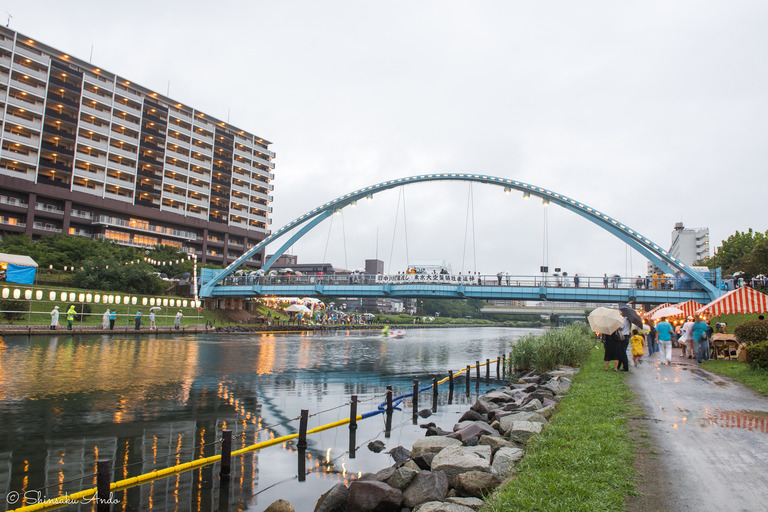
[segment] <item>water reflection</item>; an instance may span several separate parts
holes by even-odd
[[[386,340],[373,333],[345,332],[333,335],[152,335],[7,337],[0,341],[0,496],[37,490],[41,496],[52,497],[95,486],[96,459],[112,459],[114,481],[218,453],[218,443],[223,429],[233,430],[233,450],[298,431],[299,410],[310,410],[310,428],[348,417],[350,395],[359,395],[358,412],[372,411],[383,398],[385,385],[392,384],[396,395],[410,390],[414,377],[426,384],[432,378],[508,351],[509,342],[527,331],[508,329],[441,329],[409,332],[405,340]],[[297,447],[291,442],[233,458],[231,483],[219,495],[218,464],[183,473],[116,493],[114,510],[217,511],[220,499],[228,510],[262,509],[279,497],[289,498],[299,510],[313,507],[318,496],[338,481],[349,482],[359,474],[389,465],[387,454],[373,454],[363,447],[372,439],[383,438],[384,419],[381,415],[359,423],[357,434],[358,457],[348,457],[348,430],[340,427],[309,436],[306,461],[307,482],[297,484]],[[388,446],[409,445],[424,432],[411,423],[411,411],[395,413]],[[457,391],[453,406],[441,404],[435,421],[442,416],[448,425],[473,398]],[[441,401],[447,400],[447,384],[441,391]]]

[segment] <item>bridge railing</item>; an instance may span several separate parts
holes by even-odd
[[[412,284],[417,285],[454,285],[461,284],[469,286],[547,287],[604,288],[629,289],[688,290],[698,288],[693,282],[671,277],[643,277],[546,275],[530,276],[505,274],[499,275],[465,274],[450,275],[434,274],[398,274],[383,276],[356,273],[333,275],[300,275],[230,276],[219,284],[227,286],[258,286],[263,285],[272,286],[287,285],[291,286],[342,285]]]

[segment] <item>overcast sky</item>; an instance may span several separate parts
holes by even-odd
[[[273,230],[320,204],[355,189],[394,178],[433,172],[474,172],[520,180],[565,194],[605,212],[667,248],[674,223],[710,228],[713,249],[738,229],[768,230],[766,207],[768,149],[768,3],[759,0],[618,2],[614,1],[485,2],[425,1],[129,1],[1,1],[11,28],[81,59],[110,71],[159,92],[271,141],[276,154]],[[454,270],[535,274],[543,263],[580,275],[644,274],[646,259],[597,226],[563,209],[486,185],[422,183],[383,193],[323,223],[293,248],[300,262],[330,261],[338,267],[357,268],[377,254],[391,273],[405,268],[407,259],[446,259]]]

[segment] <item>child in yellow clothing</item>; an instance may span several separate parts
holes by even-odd
[[[632,355],[634,366],[637,366],[640,361],[640,357],[644,354],[644,339],[642,335],[638,334],[638,330],[634,329],[632,332],[632,336],[630,339]]]

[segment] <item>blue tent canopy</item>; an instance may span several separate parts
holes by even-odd
[[[7,254],[0,253],[0,267],[5,267],[5,281],[10,283],[27,284],[34,284],[35,277],[36,273],[37,263],[29,256]]]

